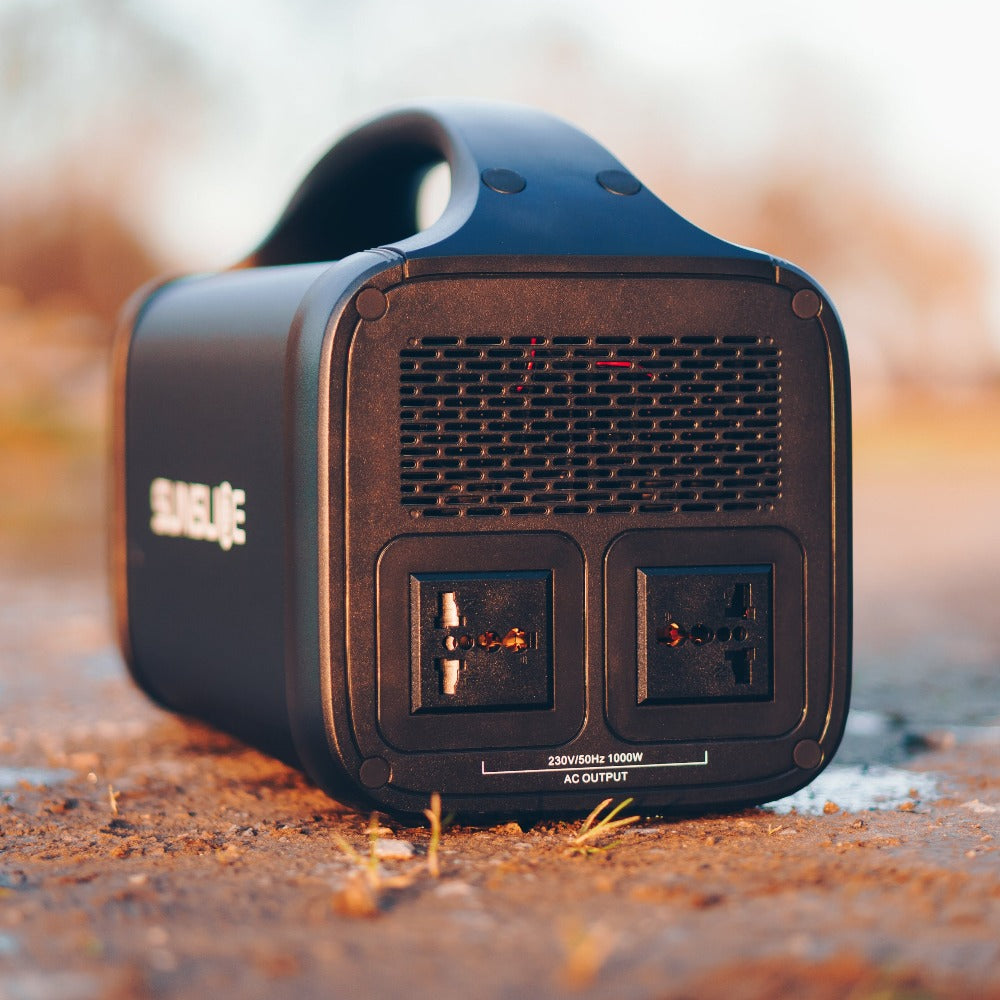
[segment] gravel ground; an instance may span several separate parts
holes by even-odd
[[[856,469],[856,684],[851,720],[842,752],[809,793],[766,809],[680,820],[644,820],[623,830],[619,845],[586,856],[571,850],[579,822],[446,828],[437,854],[440,876],[429,871],[435,854],[427,829],[408,829],[343,810],[289,769],[230,739],[159,711],[131,686],[111,642],[100,548],[100,469],[82,475],[78,455],[62,483],[58,456],[49,456],[45,494],[55,497],[49,521],[33,502],[30,519],[0,538],[0,999],[135,997],[194,998],[431,996],[677,998],[848,998],[1000,997],[1000,533],[995,525],[1000,446],[997,397],[941,407],[915,401],[859,428]],[[64,512],[68,476],[90,499]],[[8,463],[4,482],[20,478]]]

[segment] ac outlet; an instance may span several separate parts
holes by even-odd
[[[416,534],[394,540],[381,554],[378,564],[378,725],[388,744],[401,750],[553,747],[566,743],[579,731],[585,719],[586,659],[584,564],[580,549],[564,535],[554,532]],[[401,620],[399,610],[408,608],[410,621]]]
[[[609,724],[618,735],[633,742],[777,737],[795,730],[806,708],[805,567],[801,548],[790,534],[780,529],[760,528],[740,532],[708,530],[638,531],[622,535],[610,546],[606,560],[607,626],[607,709]]]
[[[765,565],[699,567],[640,567],[637,572],[638,704],[657,704],[760,700],[770,699],[773,691],[772,567]]]
[[[412,574],[410,578],[411,627],[411,697],[413,712],[468,712],[519,709],[549,709],[552,705],[552,573],[542,571]]]

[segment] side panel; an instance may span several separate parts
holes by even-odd
[[[186,279],[165,286],[144,305],[121,363],[126,366],[119,419],[124,419],[122,478],[115,489],[124,491],[123,583],[119,600],[127,605],[127,630],[122,644],[130,649],[130,667],[139,684],[162,705],[208,720],[286,759],[294,759],[285,700],[284,639],[284,510],[283,381],[289,327],[306,290],[326,268],[312,265]]]

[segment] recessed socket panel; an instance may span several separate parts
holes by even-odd
[[[608,549],[605,567],[607,717],[611,730],[632,742],[775,738],[793,731],[806,711],[805,567],[801,548],[791,533],[775,528],[734,529],[640,530],[621,534]]]
[[[581,550],[567,536],[554,532],[471,533],[400,536],[383,549],[378,562],[377,664],[378,727],[388,746],[411,752],[472,749],[560,746],[578,733],[585,719],[586,661],[584,566]]]

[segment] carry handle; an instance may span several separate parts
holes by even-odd
[[[307,175],[272,231],[243,265],[264,266],[336,260],[358,251],[385,247],[407,257],[509,254],[660,255],[698,257],[761,256],[715,238],[687,222],[649,192],[600,144],[556,116],[519,106],[476,102],[440,102],[385,115],[357,129],[338,142]],[[429,168],[446,161],[451,171],[451,194],[442,216],[426,230],[417,231],[417,202],[420,186]]]

